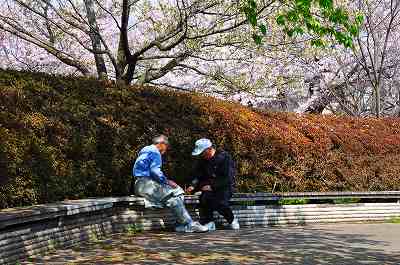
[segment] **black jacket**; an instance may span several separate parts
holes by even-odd
[[[235,163],[231,156],[228,152],[224,151],[217,151],[213,157],[209,160],[199,160],[194,173],[194,178],[192,182],[195,186],[196,190],[201,190],[201,186],[202,187],[206,185],[211,185],[213,191],[217,192],[228,191],[233,192],[235,188],[235,178],[236,170]]]

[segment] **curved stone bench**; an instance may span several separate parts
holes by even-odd
[[[175,222],[173,217],[167,209],[145,209],[143,199],[132,196],[125,197],[84,199],[13,209],[0,210],[0,264],[13,264],[28,256],[43,253],[54,248],[70,246],[82,241],[93,240],[108,234],[119,232],[171,228]],[[342,193],[332,192],[330,193],[291,193],[275,194],[265,193],[243,194],[235,194],[231,201],[233,210],[242,226],[261,226],[291,224],[304,224],[338,222],[373,221],[383,221],[400,216],[400,206],[399,202],[383,203],[326,204],[286,205],[271,205],[272,202],[284,199],[302,199],[317,200],[351,198],[400,200],[400,192],[378,192],[356,193],[352,192]],[[198,202],[198,196],[185,196],[185,202],[192,216],[197,220],[198,216],[197,206]],[[224,220],[216,214],[217,224],[222,224]]]

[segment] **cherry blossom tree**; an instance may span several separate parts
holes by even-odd
[[[292,24],[285,30],[277,19],[282,13],[282,3],[278,1],[257,1],[255,12],[264,27],[253,27],[243,9],[249,1],[182,0],[176,1],[129,0],[124,1],[102,0],[2,0],[5,4],[0,7],[0,47],[1,67],[8,67],[55,73],[95,76],[101,79],[110,79],[125,83],[148,84],[169,88],[205,93],[257,107],[283,111],[296,111],[302,113],[321,113],[330,112],[358,116],[381,115],[400,115],[399,99],[399,29],[398,0],[360,0],[356,2],[341,1],[340,5],[354,14],[364,13],[364,21],[352,47],[337,45],[334,38],[316,36],[310,32],[288,35],[288,31],[300,27]],[[254,42],[254,34],[262,36],[262,44]],[[327,44],[322,47],[311,46],[321,41]]]

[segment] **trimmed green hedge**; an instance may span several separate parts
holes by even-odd
[[[138,151],[157,133],[165,133],[170,137],[172,148],[165,158],[165,170],[168,175],[183,184],[186,177],[190,176],[194,162],[190,156],[195,139],[208,136],[219,146],[231,152],[238,163],[237,185],[240,191],[304,191],[353,190],[394,190],[400,188],[400,120],[391,118],[381,119],[362,119],[334,116],[298,115],[290,113],[274,113],[255,111],[240,105],[194,94],[165,91],[150,87],[118,86],[111,82],[53,76],[45,74],[0,70],[0,208],[93,196],[126,195],[129,189],[132,163]]]

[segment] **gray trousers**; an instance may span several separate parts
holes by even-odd
[[[184,202],[184,192],[181,187],[173,188],[169,185],[161,184],[149,178],[145,177],[140,177],[135,182],[135,195],[145,198],[145,207],[170,208],[174,215],[178,224],[187,224],[193,221],[185,207]]]

